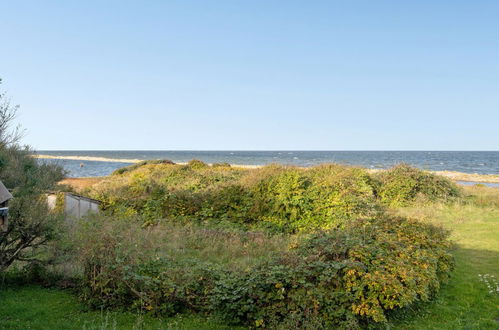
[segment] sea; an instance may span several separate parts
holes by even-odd
[[[288,150],[284,151],[145,151],[141,150],[131,151],[90,151],[72,151],[68,150],[52,151],[39,150],[37,154],[42,155],[73,157],[100,157],[100,161],[73,159],[40,159],[41,162],[54,163],[59,164],[67,170],[70,177],[81,177],[104,176],[111,174],[114,170],[131,164],[130,160],[135,159],[143,160],[162,159],[168,159],[178,163],[184,163],[196,158],[207,163],[226,163],[242,165],[263,165],[275,163],[308,167],[324,163],[336,163],[359,166],[375,169],[385,169],[401,163],[406,163],[422,169],[438,171],[454,171],[467,173],[488,174],[499,174],[499,151],[292,151]]]

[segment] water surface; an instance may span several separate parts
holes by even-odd
[[[263,165],[271,163],[277,163],[301,166],[311,166],[323,163],[333,162],[350,165],[356,165],[368,168],[387,168],[400,163],[407,163],[422,169],[440,171],[454,171],[467,173],[490,174],[499,174],[499,151],[41,151],[37,153],[55,156],[69,156],[102,157],[112,159],[138,159],[142,160],[155,159],[169,159],[175,162],[187,162],[192,159],[198,159],[208,163],[224,162],[243,165]],[[87,161],[73,160],[45,160],[43,161],[58,163],[67,169],[72,177],[100,176],[109,175],[113,170],[131,164],[126,162]]]

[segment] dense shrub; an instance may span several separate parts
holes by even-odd
[[[446,201],[460,195],[460,189],[449,179],[405,165],[400,165],[388,170],[370,175],[365,169],[331,164],[327,164],[306,169],[302,168],[271,165],[256,169],[244,169],[227,166],[211,166],[194,159],[186,165],[170,165],[170,161],[137,164],[115,171],[121,175],[114,175],[93,187],[90,195],[104,202],[103,207],[113,213],[127,215],[140,214],[149,219],[165,218],[175,220],[189,219],[196,221],[222,221],[254,228],[266,228],[273,231],[292,232],[331,228],[342,225],[350,219],[375,216],[383,212],[382,205],[403,206],[419,200]]]
[[[430,225],[387,215],[380,201],[393,206],[402,201],[406,203],[426,195],[440,199],[451,197],[453,185],[430,174],[403,165],[373,177],[363,169],[330,164],[307,169],[275,165],[251,170],[221,166],[213,167],[196,161],[188,165],[146,165],[106,180],[96,186],[92,193],[104,202],[105,209],[116,215],[139,215],[146,220],[144,229],[121,221],[110,221],[85,233],[78,253],[84,265],[84,298],[97,307],[122,306],[137,307],[167,315],[187,310],[218,314],[230,322],[257,327],[306,328],[359,328],[372,321],[385,323],[388,311],[403,308],[415,302],[429,300],[447,278],[453,264],[446,232]],[[232,240],[229,232],[217,231],[216,241],[205,241],[214,234],[208,229],[194,239],[188,234],[183,237],[154,236],[169,229],[173,222],[192,225],[201,224],[230,223],[246,230],[256,228],[285,233],[310,233],[305,236],[289,236],[289,248],[274,249],[234,268],[234,260],[249,260],[238,253],[219,253],[245,247],[257,237]],[[184,245],[171,249],[159,244],[176,240],[192,242],[189,248]],[[199,252],[217,244],[218,259]],[[258,239],[265,246],[272,246],[273,239]],[[248,246],[245,253],[251,253],[256,245]],[[170,222],[157,222],[157,218],[168,218]],[[186,255],[184,251],[198,251]]]
[[[253,194],[245,187],[237,183],[229,183],[209,190],[200,196],[200,204],[197,212],[191,213],[201,219],[208,220],[212,222],[233,223],[243,226],[247,225],[251,226],[255,222],[251,213],[254,203]]]
[[[316,229],[325,229],[340,226],[351,219],[372,216],[380,211],[371,187],[369,175],[362,169],[330,164],[307,169],[273,166],[254,171],[246,180],[252,182],[249,187],[253,200],[252,216],[259,221],[286,232],[295,232]]]
[[[292,253],[287,254],[265,262],[247,272],[241,273],[224,273],[217,282],[212,291],[211,302],[216,313],[232,323],[256,326],[274,327],[285,324],[293,324],[293,328],[304,328],[311,319],[315,328],[332,327],[354,328],[358,325],[358,321],[350,307],[354,296],[343,288],[342,275],[349,262],[342,260],[335,262],[323,262],[315,258],[304,258]]]
[[[187,165],[145,165],[132,171],[115,176],[101,182],[93,187],[89,194],[93,197],[102,201],[102,208],[115,215],[129,216],[139,214],[150,220],[157,220],[162,218],[179,219],[199,214],[198,220],[202,217],[199,212],[206,197],[208,190],[215,192],[218,188],[228,183],[238,181],[242,171],[223,167],[214,168],[210,167],[193,168]],[[206,209],[204,214],[209,214]]]
[[[145,160],[138,163],[123,167],[113,171],[112,175],[119,175],[128,172],[132,171],[145,165],[154,165],[163,164],[172,165],[176,164],[173,161],[169,160],[164,160],[158,159],[160,160]]]
[[[206,168],[210,165],[207,164],[202,161],[196,159],[192,159],[194,160],[189,161],[187,165],[192,168],[195,169],[199,169]]]
[[[228,163],[224,162],[220,163],[214,163],[210,166],[217,168],[215,167],[230,167],[232,166]]]
[[[176,220],[186,220],[204,222],[209,221],[233,223],[250,228],[264,228],[278,232],[296,232],[317,229],[325,229],[340,226],[352,219],[374,216],[382,211],[373,191],[371,178],[364,169],[335,165],[325,165],[307,169],[274,165],[252,170],[220,166],[216,167],[205,166],[194,161],[187,166],[179,166],[147,165],[119,176],[114,176],[96,185],[91,193],[92,197],[102,200],[104,208],[115,214],[141,214],[150,219],[166,218]]]
[[[434,201],[439,200],[444,201],[460,196],[460,191],[456,184],[444,177],[403,164],[402,164],[385,171],[379,172],[375,177],[378,181],[377,188],[377,192],[381,201],[386,204],[392,206],[404,206],[418,199],[422,199],[430,201]]]
[[[453,259],[450,253],[451,246],[446,231],[438,227],[399,217],[385,217],[380,218],[353,222],[346,228],[332,232],[315,234],[300,247],[300,254],[305,255],[313,254],[324,262],[340,260],[345,257],[351,264],[346,270],[343,278],[346,290],[353,294],[354,300],[352,307],[354,313],[378,321],[386,321],[385,311],[406,306],[418,300],[428,301],[439,288],[441,283],[446,281],[453,266]]]
[[[190,255],[186,258],[184,245],[165,254],[160,246],[164,241],[152,235],[154,228],[123,227],[123,221],[109,221],[90,230],[82,231],[78,253],[81,262],[85,265],[84,298],[96,307],[125,306],[144,309],[164,315],[168,315],[187,310],[218,314],[233,323],[253,326],[305,328],[358,328],[371,321],[385,322],[387,311],[408,306],[415,302],[429,300],[446,278],[453,265],[446,232],[433,226],[401,218],[381,217],[350,222],[343,228],[311,234],[290,245],[291,249],[269,254],[242,268]],[[218,232],[217,237],[229,252],[234,242],[230,233]]]
[[[193,290],[201,285],[203,290],[208,290],[208,282],[218,278],[218,269],[237,273],[250,268],[277,252],[286,251],[287,237],[269,237],[263,233],[243,232],[230,232],[200,227],[177,226],[172,224],[161,224],[143,227],[137,219],[115,219],[96,216],[81,222],[68,240],[72,242],[73,261],[79,265],[74,267],[83,269],[82,297],[94,307],[138,306],[164,313],[178,312],[186,308],[197,310],[202,305],[205,309],[207,303],[200,304],[197,300],[204,301],[207,293]],[[165,305],[172,306],[165,309]]]

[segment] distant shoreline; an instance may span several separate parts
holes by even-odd
[[[106,162],[110,162],[123,163],[134,164],[146,161],[146,159],[131,159],[109,158],[104,157],[84,156],[60,156],[37,154],[31,156],[38,159],[49,159],[72,160],[87,161]],[[252,165],[230,164],[234,167],[247,168],[259,168],[265,165]],[[186,165],[188,162],[175,162],[175,164],[180,165]]]
[[[490,183],[499,183],[499,175],[491,174],[486,174],[466,173],[454,171],[429,171],[431,172],[446,177],[455,181],[475,182]],[[110,162],[134,164],[144,161],[140,159],[124,159],[100,157],[86,156],[58,156],[50,155],[36,154],[32,157],[39,159],[50,159],[73,160],[87,161],[106,162]],[[234,167],[245,168],[259,168],[265,165],[250,165],[230,164]],[[380,171],[380,169],[366,169],[370,172]],[[187,163],[176,163],[180,165],[184,165]]]
[[[136,159],[127,159],[109,158],[103,157],[81,156],[59,156],[39,154],[35,154],[31,156],[38,159],[49,159],[72,160],[91,161],[108,162],[130,163],[130,164],[142,162],[144,160]]]

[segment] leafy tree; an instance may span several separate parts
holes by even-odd
[[[40,260],[40,248],[56,237],[58,230],[57,216],[49,213],[44,195],[47,190],[54,189],[57,182],[63,178],[65,173],[61,167],[54,165],[38,163],[31,155],[30,147],[20,145],[20,141],[23,135],[23,131],[19,126],[15,126],[14,122],[19,106],[13,105],[5,92],[0,92],[0,179],[15,197],[10,201],[9,224],[7,231],[0,231],[0,272],[4,271],[16,261],[32,262]]]

